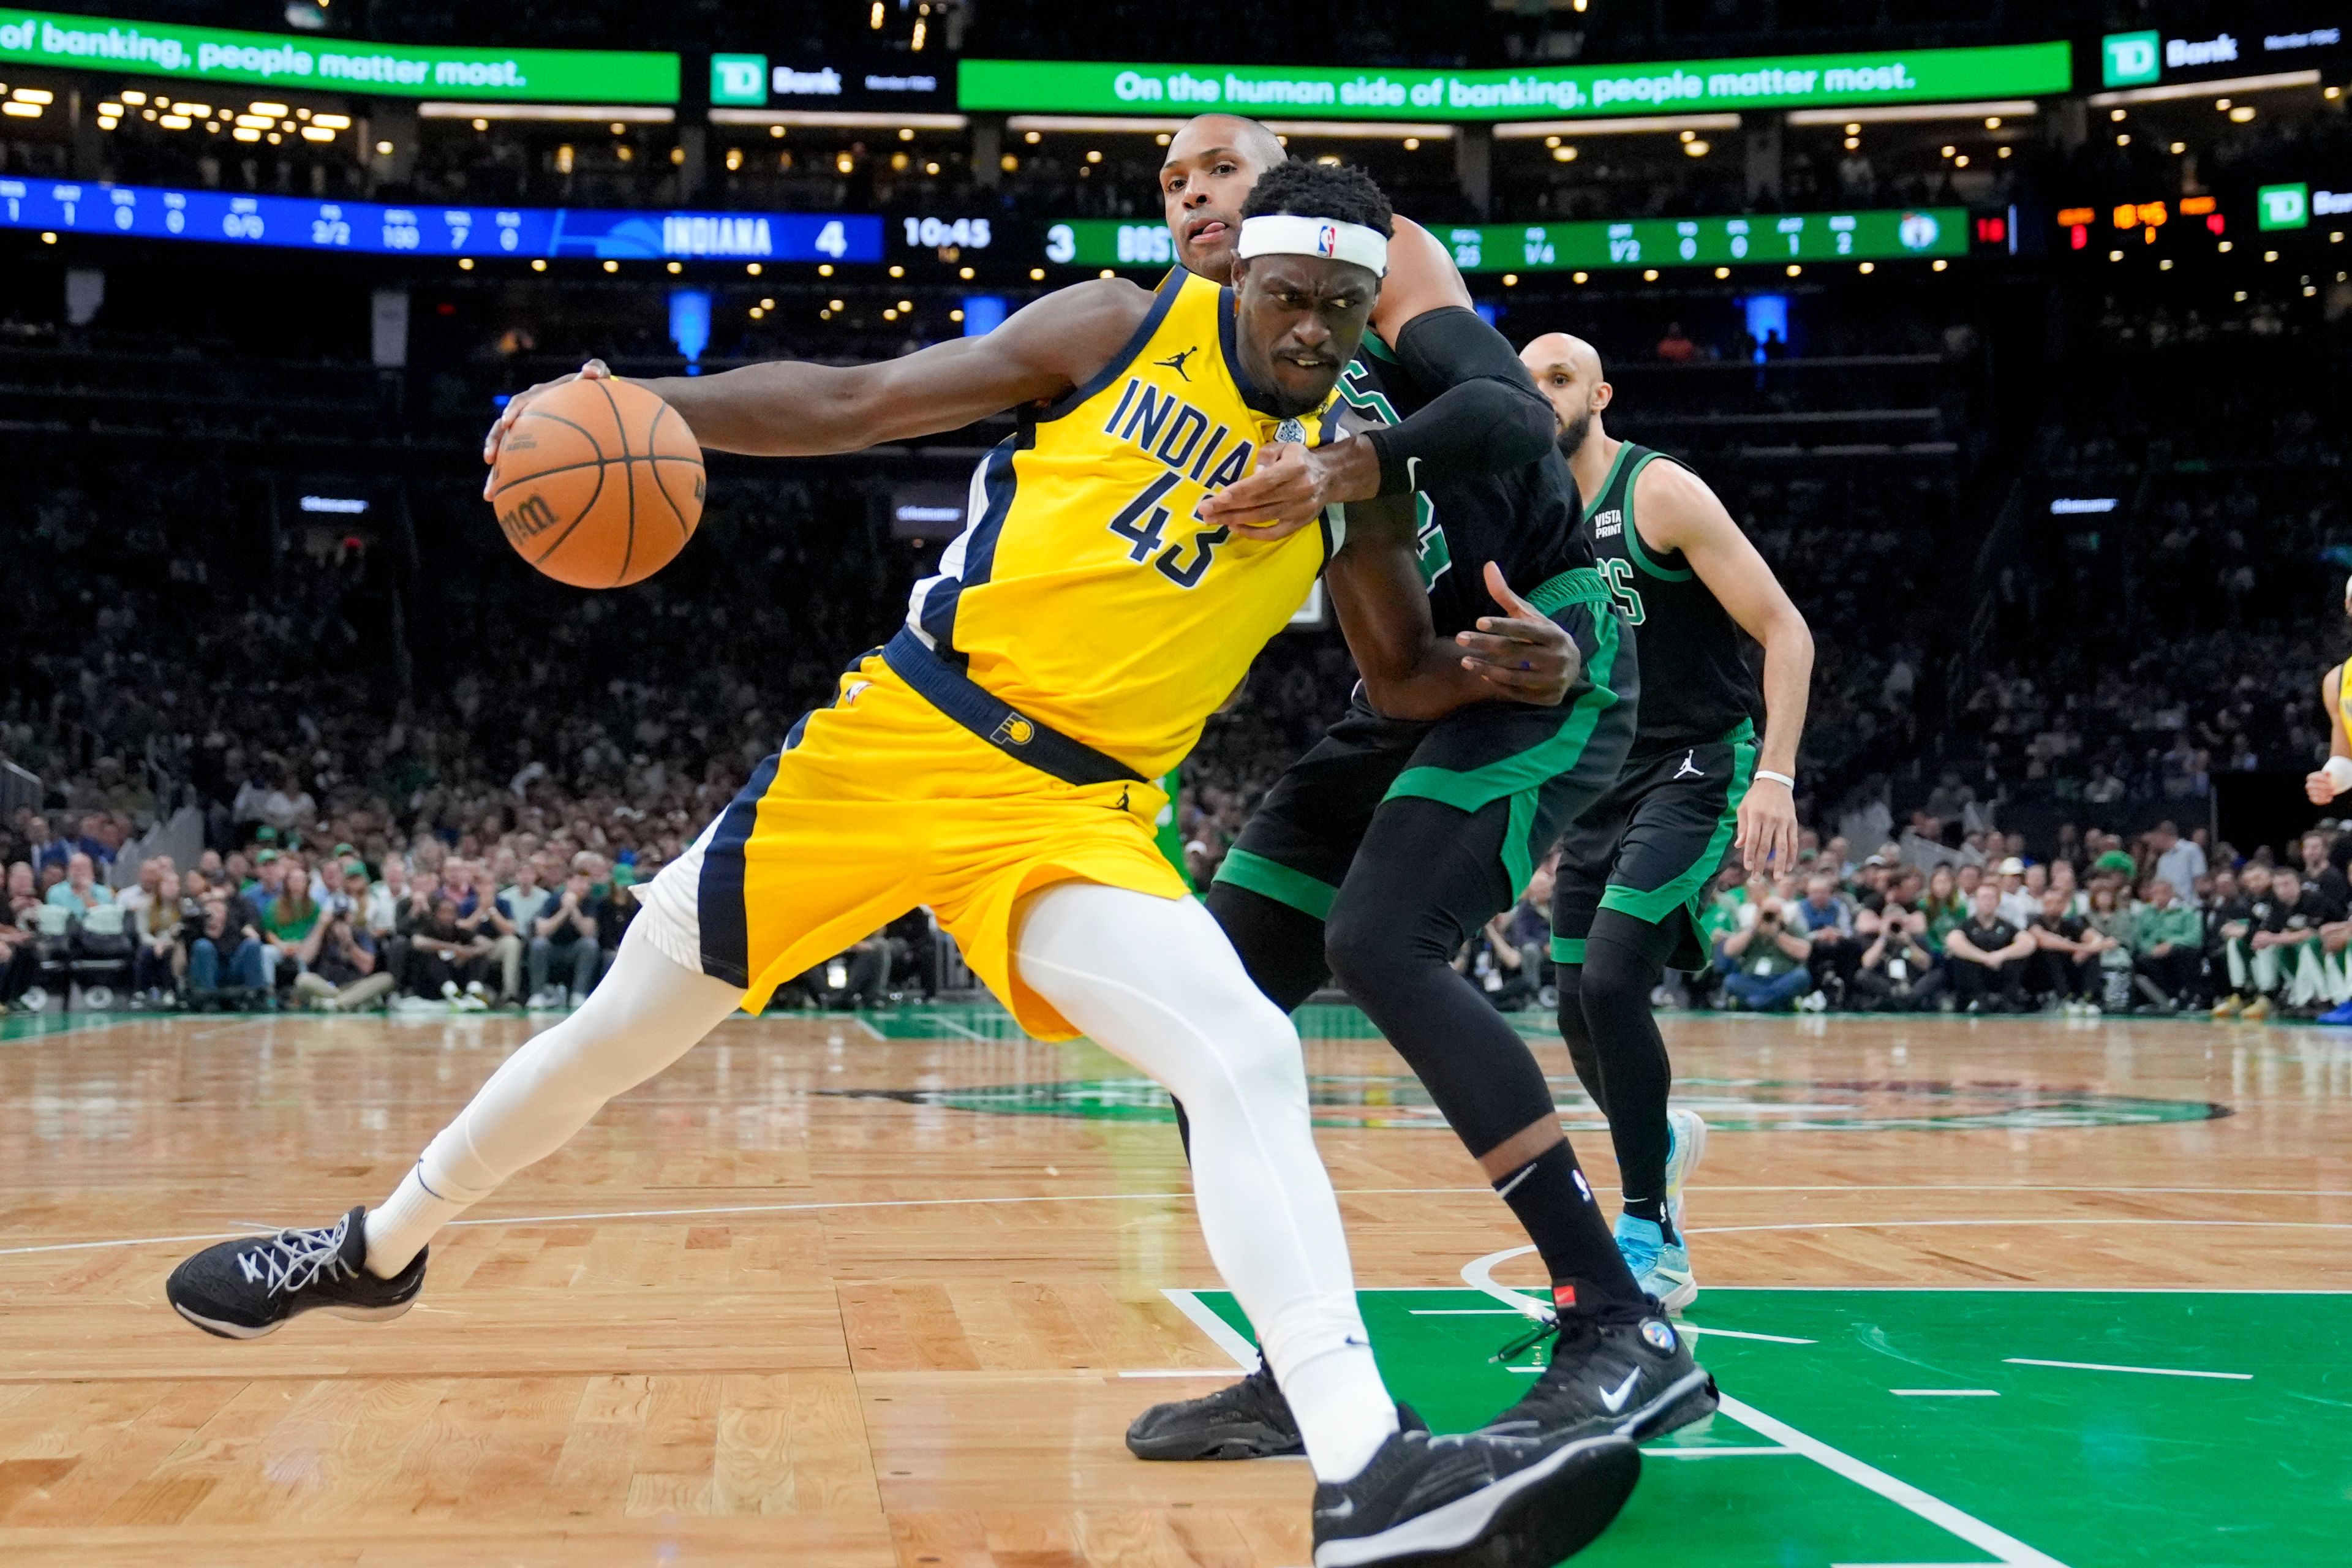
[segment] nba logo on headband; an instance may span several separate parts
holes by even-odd
[[[1330,258],[1365,267],[1376,275],[1385,274],[1388,240],[1378,230],[1363,225],[1325,217],[1286,214],[1271,214],[1244,218],[1236,251],[1243,259],[1268,254],[1292,254]]]

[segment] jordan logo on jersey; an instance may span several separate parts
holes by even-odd
[[[1594,515],[1594,533],[1597,538],[1619,537],[1622,530],[1623,513],[1622,509],[1613,509]]]
[[[1189,372],[1186,367],[1186,363],[1192,356],[1199,352],[1197,345],[1188,347],[1167,358],[1152,362],[1155,366],[1172,369],[1186,382],[1190,382]]]

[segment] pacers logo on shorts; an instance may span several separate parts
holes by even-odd
[[[527,540],[554,525],[559,521],[553,509],[541,494],[532,493],[512,509],[499,516],[499,521],[504,532],[513,541]]]
[[[1033,722],[1016,713],[1009,713],[990,735],[991,741],[1001,745],[1024,746],[1033,739],[1035,731]]]

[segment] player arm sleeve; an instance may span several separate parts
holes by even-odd
[[[1380,461],[1381,496],[1425,489],[1526,466],[1541,458],[1556,439],[1557,417],[1504,338],[1471,310],[1449,306],[1414,317],[1400,333],[1394,349],[1399,359],[1420,384],[1447,389],[1398,425],[1376,428],[1365,435]]]

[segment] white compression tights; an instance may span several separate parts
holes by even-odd
[[[1221,929],[1199,903],[1091,884],[1069,882],[1033,897],[1019,931],[1015,954],[1021,978],[1086,1034],[1164,1086],[1181,1101],[1191,1121],[1192,1175],[1198,1215],[1213,1262],[1239,1300],[1290,1404],[1319,1479],[1352,1477],[1396,1426],[1396,1413],[1379,1375],[1359,1311],[1336,1197],[1314,1146],[1302,1051],[1291,1021],[1255,986]]]
[[[1313,1146],[1301,1048],[1289,1020],[1256,990],[1217,924],[1197,902],[1072,881],[1047,889],[1025,901],[1015,951],[1021,977],[1080,1029],[1175,1093],[1191,1117],[1196,1205],[1213,1261],[1246,1311],[1293,1409],[1318,1478],[1342,1479],[1357,1472],[1397,1424],[1354,1300],[1351,1269],[1331,1184]],[[671,961],[634,929],[625,938],[614,967],[577,1012],[533,1038],[505,1061],[366,1224],[368,1268],[385,1277],[398,1272],[446,1225],[522,1168],[554,1152],[614,1097],[666,1068],[735,1010],[740,991]]]

